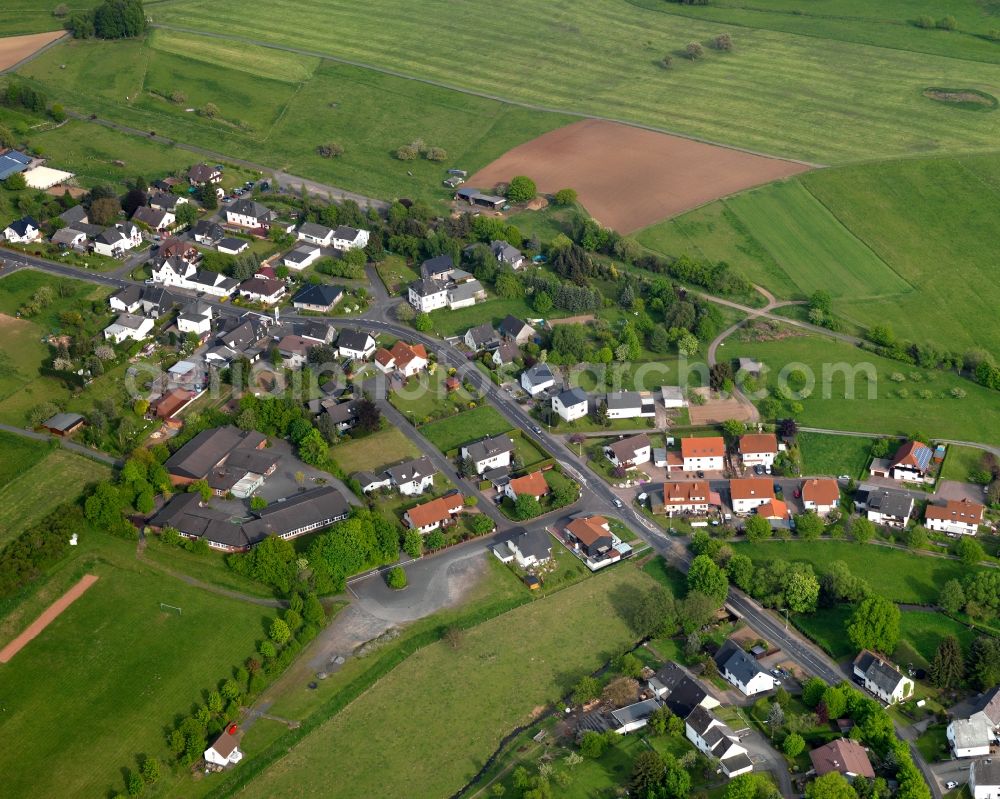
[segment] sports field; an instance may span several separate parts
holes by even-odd
[[[155,31],[147,41],[112,42],[72,41],[58,46],[27,65],[21,73],[68,107],[185,142],[379,197],[445,197],[441,181],[445,168],[456,164],[471,171],[487,164],[512,147],[572,120],[562,115],[537,112],[306,56],[170,31]],[[397,160],[393,155],[397,148],[418,139],[447,151],[447,163]],[[316,148],[332,142],[345,148],[338,158],[321,158]],[[98,127],[95,145],[107,149],[115,143],[101,144],[106,135]],[[213,117],[202,113],[210,103],[218,109]],[[187,165],[198,156],[180,151]]]
[[[38,521],[59,504],[75,499],[87,485],[108,478],[111,473],[111,468],[85,457],[60,449],[50,450],[47,444],[40,444],[40,460],[33,454],[29,460],[16,455],[12,441],[25,442],[23,438],[0,434],[0,447],[3,453],[3,463],[17,466],[17,474],[0,484],[0,547]],[[44,503],[38,500],[44,496]]]
[[[200,0],[182,0],[149,8],[156,21],[328,54],[467,89],[543,106],[627,120],[783,156],[832,164],[866,157],[993,148],[1000,120],[996,114],[973,114],[930,101],[920,95],[927,86],[966,86],[988,90],[1000,86],[1000,65],[962,59],[966,37],[952,37],[947,57],[762,29],[738,28],[661,11],[666,2],[652,10],[619,0],[556,0],[542,4],[519,0],[497,5],[481,0],[457,4],[443,0],[428,0],[417,5],[399,0],[380,0],[377,13],[350,0],[281,0],[265,6],[250,6],[237,0],[206,4]],[[703,59],[691,63],[680,54],[690,40],[706,43],[722,32],[732,33],[735,47],[729,54],[708,49]],[[665,53],[675,57],[669,69],[660,64]],[[469,53],[492,53],[492,57],[469,58]]]
[[[861,327],[888,323],[901,338],[959,351],[978,345],[1000,352],[1000,327],[992,310],[1000,304],[1000,283],[992,278],[995,220],[1000,214],[1000,155],[911,159],[818,171],[715,203],[642,231],[637,239],[653,250],[669,254],[686,253],[727,262],[781,298],[803,298],[819,288],[833,295],[833,313]]]
[[[1000,443],[1000,405],[996,393],[954,373],[941,370],[921,370],[824,337],[801,335],[770,342],[734,343],[733,356],[759,358],[769,367],[772,377],[790,363],[796,371],[808,366],[816,380],[815,390],[801,401],[804,412],[796,419],[804,426],[832,429],[903,435],[917,428],[924,429],[929,436],[996,444]],[[869,381],[864,378],[870,371],[874,374],[874,398],[869,399]],[[900,384],[889,379],[895,373],[903,373],[905,380]],[[949,393],[957,387],[966,393],[963,398],[955,398]],[[910,373],[920,377],[919,381],[909,378]]]
[[[513,149],[469,178],[470,185],[491,190],[496,184],[508,181],[516,175],[531,175],[541,192],[553,194],[566,187],[573,187],[589,213],[604,225],[625,234],[718,198],[758,185],[806,171],[805,165],[756,155],[624,125],[597,120],[584,120],[546,134]]]
[[[141,753],[167,758],[163,728],[203,699],[201,690],[212,688],[251,652],[274,612],[203,591],[136,563],[133,543],[103,537],[59,566],[70,572],[80,566],[100,580],[0,670],[0,682],[4,684],[5,733],[19,744],[0,751],[0,770],[4,774],[5,792],[18,797],[87,796],[110,794],[123,789],[121,767],[136,768],[135,756]],[[183,608],[182,615],[160,611],[160,601]],[[50,767],[57,751],[60,768]]]
[[[615,609],[622,597],[654,584],[651,578],[636,569],[623,565],[468,630],[456,650],[443,641],[419,650],[338,715],[309,735],[284,758],[258,777],[241,796],[277,799],[283,797],[448,796],[462,786],[494,751],[502,736],[569,690],[582,675],[595,669],[617,648],[631,641],[631,635]],[[443,742],[447,742],[447,756],[441,756]]]

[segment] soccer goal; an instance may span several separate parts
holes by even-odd
[[[179,616],[182,615],[182,608],[180,607],[161,602],[159,605],[161,611],[166,612],[171,612],[175,613]]]

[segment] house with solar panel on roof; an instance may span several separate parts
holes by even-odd
[[[914,482],[933,482],[931,470],[934,453],[932,449],[924,443],[916,441],[907,441],[900,446],[891,458],[874,458],[869,469],[871,476],[884,477],[899,481]]]

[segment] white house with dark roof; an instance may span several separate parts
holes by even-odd
[[[241,198],[230,205],[226,210],[226,220],[228,224],[248,228],[266,228],[275,217],[275,213],[265,206],[249,198]]]
[[[57,245],[74,249],[81,250],[85,248],[88,239],[86,233],[70,227],[64,227],[54,232],[50,239],[51,243]]]
[[[338,226],[333,232],[331,238],[331,243],[333,248],[340,251],[344,251],[363,248],[368,244],[370,233],[368,230],[354,228],[349,226]]]
[[[853,662],[853,675],[864,688],[886,704],[893,704],[904,700],[913,694],[914,682],[903,674],[884,658],[867,650],[862,650]]]
[[[746,748],[740,745],[738,737],[732,729],[707,709],[698,705],[685,719],[686,738],[702,753],[718,762],[728,779],[753,771],[753,763]]]
[[[196,301],[189,304],[181,309],[177,316],[176,323],[179,332],[186,333],[193,333],[201,337],[211,332],[211,323],[214,316],[212,306],[200,301]]]
[[[638,418],[655,418],[655,402],[653,396],[647,392],[630,391],[608,392],[605,400],[609,419]]]
[[[148,206],[141,206],[135,210],[132,216],[132,221],[136,223],[141,223],[153,230],[157,232],[162,232],[168,230],[174,226],[176,222],[176,217],[172,211],[152,208]]]
[[[234,237],[224,237],[216,243],[216,248],[218,252],[229,255],[238,255],[249,249],[249,242],[245,239]]]
[[[651,457],[651,443],[649,437],[643,433],[618,440],[604,447],[604,453],[608,460],[617,467],[630,468],[649,462]]]
[[[297,309],[324,313],[329,311],[343,299],[344,291],[341,287],[334,286],[327,284],[306,284],[294,296],[292,300],[293,307]]]
[[[552,540],[545,528],[530,530],[522,530],[510,539],[494,547],[493,553],[500,561],[506,564],[513,560],[522,568],[528,568],[544,564],[551,559]]]
[[[514,442],[508,435],[502,434],[497,436],[487,437],[463,446],[461,450],[461,456],[463,460],[469,459],[474,465],[476,474],[482,474],[487,470],[510,466],[514,448]]]
[[[307,222],[301,225],[297,233],[297,239],[308,243],[322,247],[330,247],[334,231],[328,227],[317,223]]]
[[[384,472],[389,476],[392,485],[402,494],[408,496],[419,495],[433,486],[434,477],[437,472],[429,458],[423,456],[388,468]]]
[[[914,500],[908,493],[897,490],[872,487],[859,489],[855,497],[855,505],[857,509],[865,512],[868,519],[878,525],[904,529],[908,524],[914,508]]]
[[[493,240],[490,245],[490,249],[496,259],[499,263],[511,266],[515,270],[520,269],[525,263],[525,259],[520,250],[505,241],[499,240]]]
[[[264,278],[252,277],[240,284],[238,290],[239,296],[252,302],[259,302],[266,305],[273,305],[279,302],[286,293],[286,285],[283,281],[272,278]]]
[[[234,725],[230,725],[213,743],[209,748],[204,751],[204,758],[207,763],[223,767],[239,763],[242,759],[243,755],[239,747],[238,728]]]
[[[337,346],[341,357],[350,358],[356,360],[368,360],[374,355],[376,348],[376,342],[373,336],[368,332],[345,329],[340,334],[337,340]]]
[[[502,338],[513,340],[519,345],[524,345],[534,338],[536,331],[532,326],[512,315],[508,314],[501,322],[497,329]]]
[[[317,246],[308,244],[304,244],[294,248],[283,256],[282,263],[287,267],[296,271],[304,269],[318,260],[321,256],[321,249]]]
[[[25,216],[20,219],[10,223],[3,231],[3,236],[8,242],[15,243],[30,243],[36,241],[40,238],[41,234],[39,223],[32,216]]]
[[[565,421],[571,422],[587,415],[589,407],[589,398],[585,391],[579,387],[575,387],[563,391],[552,397],[551,404],[552,409]]]
[[[776,679],[770,674],[757,662],[755,658],[743,650],[735,641],[727,640],[718,651],[714,659],[721,675],[740,690],[745,696],[751,696],[771,690],[776,686]]]
[[[491,323],[486,322],[471,328],[467,331],[464,337],[464,342],[469,349],[476,352],[495,349],[499,346],[500,340],[498,335]]]
[[[992,758],[975,761],[970,766],[968,788],[973,799],[1000,799],[1000,758]]]
[[[125,313],[119,315],[115,321],[104,330],[104,338],[117,344],[121,343],[126,340],[142,341],[148,337],[154,326],[154,320],[148,317]]]
[[[520,383],[523,389],[530,395],[534,397],[555,385],[555,376],[551,368],[547,363],[538,363],[533,366],[524,370],[520,376]]]

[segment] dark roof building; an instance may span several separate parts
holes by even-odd
[[[324,527],[346,518],[349,514],[349,507],[343,496],[334,487],[324,486],[300,493],[290,498],[273,503],[258,512],[259,518],[243,524],[244,532],[251,546],[272,535],[287,539]]]
[[[659,697],[675,715],[685,719],[697,707],[701,706],[710,696],[706,690],[695,680],[690,677],[677,665],[673,663],[668,663],[657,672],[650,682]]]
[[[343,288],[327,284],[307,284],[294,295],[292,302],[295,307],[306,306],[328,310],[340,302],[344,294]]]
[[[235,450],[239,449],[244,451],[258,449],[264,446],[266,439],[263,435],[254,431],[242,431],[235,427],[228,426],[202,431],[174,453],[164,464],[169,474],[181,482],[204,479],[215,469],[223,464]]]

